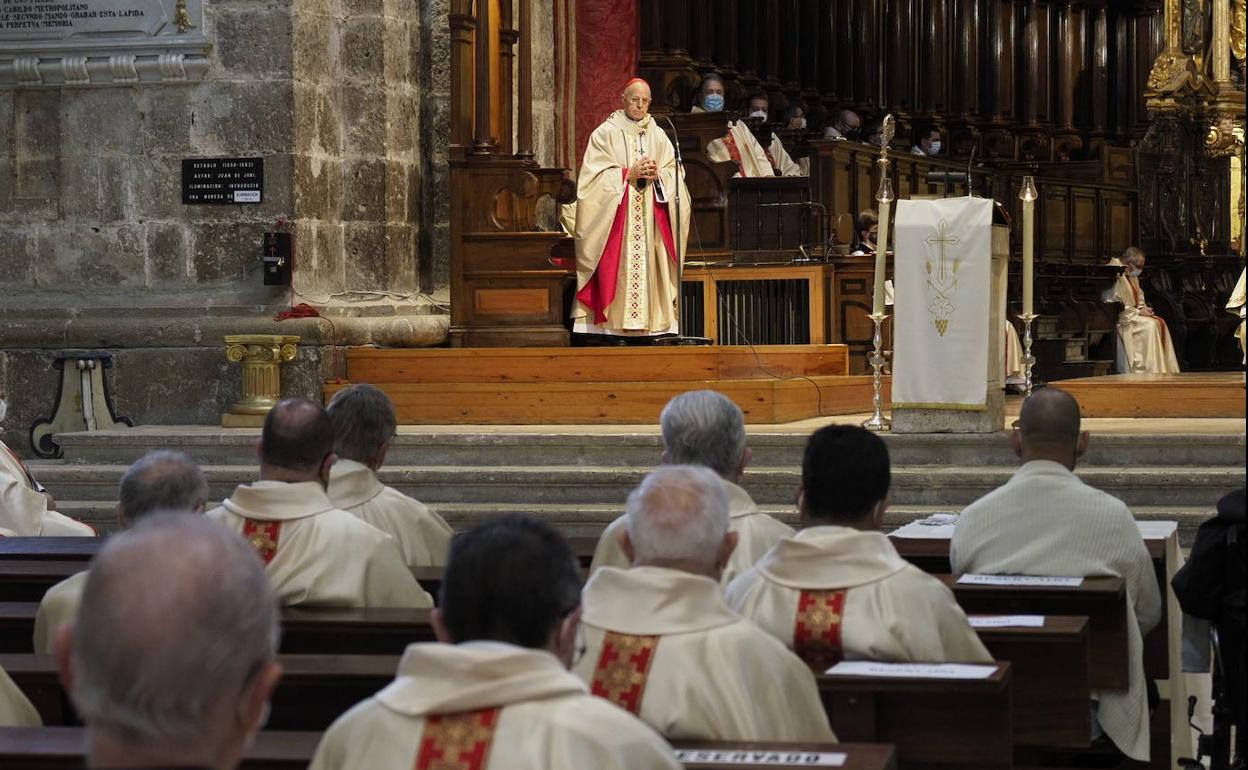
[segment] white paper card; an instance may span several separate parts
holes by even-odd
[[[968,620],[972,628],[998,628],[1021,627],[1032,627],[1039,628],[1045,626],[1045,616],[1039,615],[979,616],[969,615]]]
[[[872,661],[842,661],[826,671],[827,675],[953,679],[987,679],[996,671],[996,666],[961,664],[931,664],[891,663]]]
[[[897,529],[890,533],[890,537],[906,539],[951,540],[954,534],[956,523],[946,523],[934,525],[926,524],[921,520],[917,520]]]
[[[261,192],[258,190],[233,190],[233,201],[236,203],[261,203]]]
[[[1177,522],[1171,521],[1137,521],[1137,525],[1142,539],[1148,540],[1165,539],[1172,535],[1177,529]]]
[[[1035,576],[1025,575],[999,575],[965,574],[958,578],[957,583],[968,585],[1019,586],[1068,587],[1079,587],[1085,578],[1079,577]]]
[[[794,751],[729,750],[710,749],[675,749],[676,758],[683,764],[689,766],[696,766],[704,764],[729,765],[747,767],[790,766],[813,767],[839,767],[845,764],[847,757],[845,753]]]

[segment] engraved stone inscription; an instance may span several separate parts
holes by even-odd
[[[41,39],[58,39],[93,33],[135,33],[155,36],[169,20],[161,0],[0,0],[0,41],[11,41]]]

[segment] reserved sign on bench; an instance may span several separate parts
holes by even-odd
[[[1009,615],[991,616],[969,615],[968,620],[970,627],[980,629],[1003,628],[1041,628],[1045,626],[1045,615]]]
[[[987,679],[997,670],[996,666],[965,664],[930,664],[892,663],[872,661],[842,661],[826,671],[827,675],[912,678],[965,679]]]
[[[721,766],[726,765],[747,767],[790,766],[813,767],[840,767],[846,763],[847,754],[841,753],[798,751],[728,750],[693,749],[676,749],[675,753],[678,760],[686,766],[711,765]]]
[[[1079,577],[1035,576],[1025,575],[1002,575],[964,574],[958,578],[957,583],[967,585],[1018,586],[1063,587],[1079,587],[1085,578]]]

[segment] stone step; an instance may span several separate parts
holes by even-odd
[[[437,503],[436,510],[457,530],[464,530],[505,513],[523,513],[542,518],[556,525],[568,536],[598,536],[606,525],[623,513],[623,505],[614,503],[574,504],[543,503],[539,504],[497,503]],[[1197,527],[1211,516],[1212,509],[1207,507],[1160,506],[1136,506],[1131,510],[1139,521],[1178,521],[1181,541],[1189,547]],[[92,525],[102,533],[114,531],[116,527],[114,504],[91,501],[58,501],[58,508],[61,512]],[[885,517],[884,529],[889,531],[913,521],[938,513],[958,513],[961,507],[943,505],[891,505]],[[768,504],[760,506],[761,510],[793,526],[798,527],[798,515],[793,504]]]
[[[549,428],[538,431],[463,429],[426,429],[402,426],[386,461],[392,466],[503,467],[521,465],[560,466],[645,467],[656,463],[662,450],[656,429],[585,429]],[[58,438],[65,450],[65,462],[77,464],[128,464],[152,449],[169,448],[185,451],[202,464],[253,464],[258,430],[191,426],[146,426],[134,429],[60,434]],[[1094,434],[1083,462],[1092,466],[1244,466],[1245,440],[1242,424],[1238,431],[1206,433]],[[983,435],[884,434],[894,466],[1014,466],[1016,462],[1007,433]],[[748,438],[756,466],[799,466],[807,436],[806,432],[752,430]]]
[[[401,466],[384,468],[380,475],[384,482],[429,503],[567,504],[620,503],[648,471],[650,466],[632,468],[553,466],[442,467]],[[1110,467],[1082,466],[1078,473],[1086,482],[1134,505],[1212,507],[1223,494],[1245,484],[1244,466],[1231,467]],[[892,499],[898,505],[965,505],[1009,480],[1014,467],[917,467],[893,468]],[[35,465],[34,472],[54,494],[67,500],[114,500],[117,483],[126,465],[59,464]],[[742,482],[760,504],[791,504],[801,476],[797,467],[751,467]],[[204,468],[213,498],[226,497],[236,485],[255,480],[256,466],[210,465]]]

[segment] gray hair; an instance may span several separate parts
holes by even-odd
[[[1145,253],[1139,248],[1135,246],[1130,246],[1125,249],[1121,257],[1121,261],[1125,264],[1133,266],[1137,264],[1145,258]]]
[[[166,450],[160,450],[147,453],[132,465],[123,476],[118,490],[121,512],[129,522],[157,511],[195,510],[205,504],[209,493],[208,484],[198,465],[185,454]]]
[[[74,705],[86,724],[136,746],[200,744],[223,733],[237,712],[231,700],[237,700],[256,672],[276,655],[279,629],[277,605],[263,566],[246,541],[217,522],[185,513],[148,515],[132,528],[110,539],[92,562],[73,630]]]
[[[729,530],[729,500],[723,480],[704,467],[692,465],[665,465],[648,474],[639,486],[629,494],[626,509],[626,525],[637,563],[659,566],[682,563],[710,566],[716,563],[724,537]]]
[[[327,406],[327,411],[333,424],[335,439],[335,451],[341,458],[367,463],[372,460],[379,446],[395,434],[397,423],[395,412],[389,397],[380,389],[373,385],[361,383],[338,391]]]
[[[746,446],[743,411],[732,401],[714,390],[688,391],[673,398],[664,408],[660,417],[663,441],[671,462],[679,464],[692,464],[708,466],[722,477],[728,478],[739,468]]]

